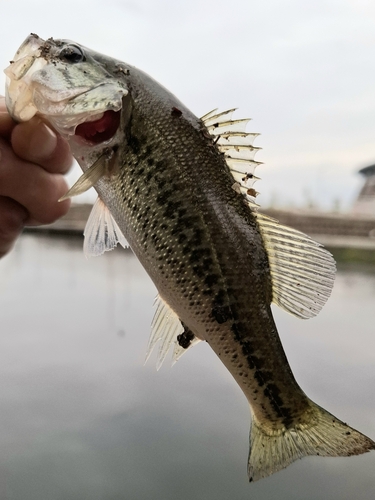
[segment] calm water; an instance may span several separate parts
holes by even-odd
[[[254,484],[247,484],[246,463],[248,450],[249,410],[244,397],[226,370],[206,345],[201,344],[191,350],[171,369],[168,364],[156,373],[154,356],[145,367],[143,363],[153,311],[154,287],[131,252],[115,251],[96,259],[84,260],[81,240],[23,235],[13,253],[0,262],[0,500],[186,500],[270,499],[287,500],[372,499],[375,488],[375,452],[358,457],[336,459],[313,457],[303,459],[280,473]],[[309,396],[342,419],[375,439],[375,274],[349,271],[338,273],[333,295],[318,318],[304,322],[275,309],[276,320],[288,356],[297,379]]]

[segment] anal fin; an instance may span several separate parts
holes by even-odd
[[[107,170],[107,165],[108,161],[107,157],[103,154],[95,161],[93,165],[86,170],[86,171],[75,183],[68,191],[68,192],[57,201],[61,201],[60,202],[72,197],[83,193],[87,191],[96,184],[99,179],[104,176]]]

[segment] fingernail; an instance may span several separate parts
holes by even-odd
[[[38,127],[34,129],[31,135],[29,145],[29,150],[33,157],[40,159],[45,159],[51,156],[55,149],[57,145],[57,136],[48,126],[43,123],[41,123]]]

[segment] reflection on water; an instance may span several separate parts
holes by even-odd
[[[359,457],[335,459],[310,457],[267,479],[251,485],[247,484],[246,463],[248,448],[249,412],[245,398],[207,345],[201,344],[188,353],[171,369],[166,365],[156,373],[154,359],[142,366],[152,317],[155,288],[131,252],[116,251],[96,259],[84,260],[81,240],[23,235],[12,254],[0,261],[0,498],[6,500],[88,500],[193,499],[197,500],[258,499],[299,500],[370,499],[375,488],[375,452]],[[276,320],[288,356],[297,379],[309,396],[342,419],[375,438],[375,356],[374,321],[375,274],[352,271],[338,274],[333,295],[317,319],[301,321],[275,309]]]

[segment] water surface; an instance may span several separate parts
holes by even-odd
[[[358,457],[332,459],[316,457],[304,458],[283,471],[255,484],[248,484],[246,470],[248,448],[249,410],[245,398],[225,368],[204,343],[193,348],[171,369],[168,360],[158,373],[155,369],[155,356],[143,367],[143,363],[152,317],[155,288],[132,253],[118,250],[95,259],[84,260],[81,239],[27,235],[22,236],[13,252],[0,262],[0,500],[186,500],[226,500],[230,498],[260,500],[371,499],[375,490],[375,452]],[[275,308],[276,321],[290,362],[298,382],[312,399],[354,427],[375,439],[375,273],[351,270],[338,273],[333,295],[319,316],[309,321],[298,320]]]

